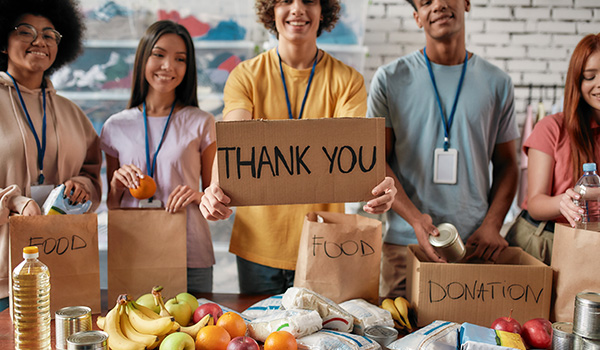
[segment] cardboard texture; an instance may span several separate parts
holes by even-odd
[[[371,190],[385,178],[385,122],[383,118],[325,118],[300,120],[256,120],[217,122],[217,153],[220,186],[231,199],[231,206],[319,203],[336,203],[364,201],[373,198]]]
[[[12,216],[9,220],[10,242],[10,266],[11,276],[15,267],[23,261],[23,248],[27,246],[37,246],[39,250],[39,260],[48,266],[50,273],[50,309],[53,319],[56,311],[64,307],[80,305],[90,307],[93,313],[101,313],[101,304],[97,214],[82,214],[80,215],[19,216]]]
[[[108,308],[113,308],[119,294],[129,294],[132,299],[136,299],[143,294],[150,293],[153,286],[160,285],[164,287],[165,300],[183,291],[187,291],[186,214],[184,210],[173,213],[168,213],[162,208],[155,209],[121,209],[108,211]]]
[[[435,263],[429,261],[425,254],[418,245],[408,245],[407,298],[418,311],[418,326],[425,326],[436,320],[445,320],[459,323],[468,322],[488,328],[497,317],[507,316],[512,308],[512,317],[522,324],[530,319],[540,317],[549,318],[552,288],[552,269],[517,247],[508,247],[501,254],[496,264],[457,263],[453,264]]]
[[[555,230],[551,265],[554,271],[554,298],[551,320],[561,322],[573,322],[575,298],[578,293],[586,291],[600,292],[600,276],[598,272],[597,255],[600,250],[600,232],[574,228],[563,224],[555,224]]]
[[[304,287],[324,296],[338,303],[352,299],[361,298],[375,304],[379,304],[378,292],[380,261],[381,257],[382,223],[378,220],[368,218],[364,216],[324,212],[311,212],[306,215],[303,226],[300,242],[294,282],[294,287]],[[317,216],[323,217],[323,222],[318,222]]]

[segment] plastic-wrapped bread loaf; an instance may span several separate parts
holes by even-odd
[[[257,318],[248,324],[248,332],[251,337],[262,342],[273,332],[283,330],[287,331],[297,338],[306,336],[314,333],[318,331],[322,328],[322,319],[316,311],[310,310],[276,310],[265,316]]]
[[[346,332],[351,332],[354,325],[354,317],[337,304],[325,297],[308,289],[292,287],[287,290],[283,296],[282,301],[282,306],[286,309],[299,309],[314,310],[318,312],[323,321],[323,328]]]

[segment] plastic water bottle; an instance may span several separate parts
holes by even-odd
[[[38,260],[39,254],[37,247],[24,247],[23,252],[23,261],[13,271],[12,295],[14,308],[13,313],[13,318],[15,349],[19,350],[24,349],[51,350],[51,325],[50,302],[50,274],[47,266]]]
[[[584,210],[581,222],[578,223],[578,228],[586,229],[587,230],[600,231],[600,177],[597,172],[596,163],[585,163],[583,166],[583,175],[576,183],[574,190],[581,195],[580,199],[573,202]]]

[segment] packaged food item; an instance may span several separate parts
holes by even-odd
[[[254,304],[242,312],[242,315],[253,319],[259,317],[265,316],[272,312],[276,310],[280,310],[282,305],[282,298],[283,294],[278,294],[262,300]]]
[[[364,335],[364,331],[367,327],[376,326],[383,326],[394,327],[394,322],[390,312],[368,302],[363,299],[352,299],[339,304],[339,306],[349,313],[354,317],[354,324],[353,333],[361,335]]]
[[[77,214],[82,214],[87,213],[93,203],[89,200],[84,203],[69,204],[70,199],[64,196],[65,185],[62,184],[52,190],[48,196],[42,207],[42,213],[45,215],[54,215]]]
[[[282,299],[282,306],[286,309],[304,309],[317,311],[320,316],[323,320],[323,328],[346,332],[351,332],[354,326],[354,317],[338,305],[329,299],[319,294],[304,288],[291,287],[285,292]]]
[[[251,337],[262,342],[273,332],[283,330],[287,331],[297,338],[303,337],[314,333],[318,331],[322,328],[322,319],[316,311],[312,310],[303,310],[298,309],[294,310],[276,310],[266,316],[254,319],[248,325],[248,332]]]
[[[460,350],[500,350],[510,348],[514,349],[527,350],[520,335],[515,333],[507,332],[484,327],[468,323],[462,323],[460,330]]]
[[[316,333],[296,340],[297,341],[299,350],[328,350],[332,349],[341,350],[376,350],[381,349],[381,346],[375,341],[363,336],[324,329]]]
[[[438,237],[430,235],[428,239],[430,244],[431,244],[438,255],[446,259],[450,263],[462,261],[466,253],[466,248],[455,226],[449,223],[443,223],[437,226],[439,233]]]
[[[437,320],[428,325],[409,334],[393,342],[386,347],[391,350],[457,350],[459,343],[459,334],[460,324],[446,321]]]

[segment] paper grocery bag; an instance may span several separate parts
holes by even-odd
[[[27,246],[37,246],[39,250],[39,260],[49,267],[50,274],[50,310],[53,318],[56,311],[66,306],[87,306],[91,308],[93,313],[101,313],[101,305],[97,214],[83,214],[76,215],[11,216],[9,220],[10,242],[10,264],[11,274],[15,267],[23,261],[23,248]]]
[[[153,286],[160,285],[164,287],[165,296],[173,296],[181,292],[187,291],[186,216],[185,210],[174,213],[167,213],[163,207],[154,209],[128,209],[108,210],[108,304],[109,310],[116,302],[118,295],[127,294],[133,299],[137,299],[140,295],[150,293]]]
[[[598,274],[598,253],[600,249],[600,232],[578,229],[562,224],[556,224],[555,229],[551,265],[554,271],[554,286],[553,290],[554,306],[551,313],[551,320],[569,323],[573,321],[575,297],[580,292],[587,291],[600,292],[600,274]]]
[[[329,298],[337,303],[356,298],[362,298],[374,304],[378,304],[379,277],[382,239],[382,225],[380,221],[362,216],[337,213],[321,212],[311,212],[305,216],[301,237],[296,268],[294,286],[307,288]]]

